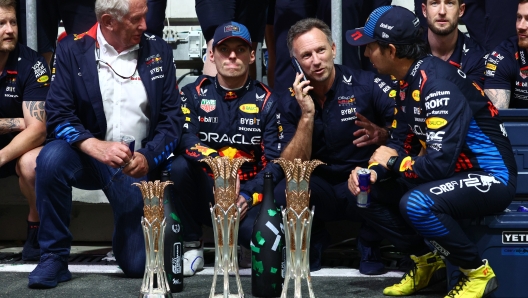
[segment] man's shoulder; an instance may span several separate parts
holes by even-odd
[[[459,50],[463,51],[464,56],[465,55],[472,56],[479,56],[479,59],[480,58],[484,57],[487,53],[487,52],[482,46],[469,36],[468,36],[463,33],[459,31],[459,34],[462,36],[463,40],[463,45],[462,49]]]
[[[207,88],[207,86],[212,85],[213,80],[214,78],[210,76],[201,74],[203,75],[198,76],[196,80],[193,82],[189,83],[181,88],[182,91],[187,93],[190,92],[197,92],[198,94],[199,95],[204,92],[199,89],[202,88]]]
[[[158,50],[159,51],[169,49],[170,47],[165,40],[158,36],[144,32],[141,38],[140,45],[141,47],[145,48],[149,51],[154,51]]]
[[[490,56],[493,55],[497,56],[498,54],[503,55],[508,55],[515,56],[518,50],[518,38],[517,36],[513,36],[501,42],[498,46],[497,46],[490,52]]]

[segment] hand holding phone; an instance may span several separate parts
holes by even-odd
[[[295,72],[303,75],[302,81],[306,81],[307,80],[301,67],[299,63],[296,58],[292,56],[291,61],[293,67]]]

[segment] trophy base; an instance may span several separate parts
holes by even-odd
[[[172,294],[170,293],[164,293],[166,294],[160,293],[140,293],[139,297],[142,298],[171,298],[172,296]]]

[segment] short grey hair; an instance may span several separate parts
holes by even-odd
[[[95,5],[95,13],[98,21],[100,22],[103,14],[109,14],[120,22],[125,15],[129,13],[129,0],[96,0]]]
[[[292,26],[289,30],[287,36],[287,45],[291,56],[293,56],[293,40],[297,37],[315,28],[321,30],[326,36],[329,43],[333,45],[332,33],[329,27],[326,23],[319,19],[313,18],[307,18],[299,21]]]

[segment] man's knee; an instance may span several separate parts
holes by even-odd
[[[36,160],[37,171],[44,171],[48,174],[52,171],[61,170],[59,169],[64,168],[60,165],[65,161],[69,160],[69,157],[74,151],[68,143],[64,141],[60,140],[56,140],[49,143],[44,146],[40,152]]]

